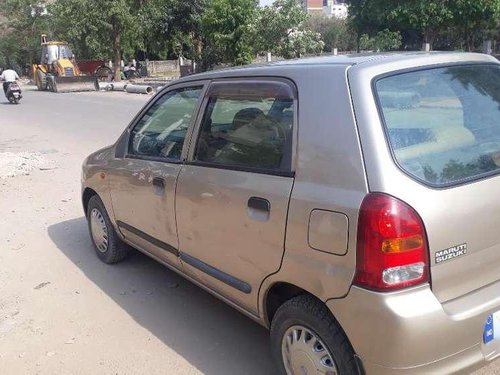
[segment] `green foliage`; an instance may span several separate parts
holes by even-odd
[[[253,58],[252,40],[250,36],[251,23],[255,16],[257,9],[257,3],[253,0],[212,0],[207,7],[201,16],[200,25],[200,29],[204,48],[202,54],[203,68],[207,69],[219,64],[223,64],[242,65],[251,62]]]
[[[98,58],[105,59],[112,55],[115,68],[115,76],[118,81],[120,76],[120,62],[124,54],[132,57],[136,49],[140,47],[139,30],[137,22],[137,3],[133,0],[108,0],[104,2],[99,2],[92,0],[57,0],[49,9],[53,24],[53,34],[56,39],[66,39],[75,49],[78,58]]]
[[[166,18],[165,14],[167,9],[165,6],[165,1],[161,0],[150,0],[144,4],[144,6],[140,8],[137,18],[137,22],[141,25],[139,34],[140,44],[139,49],[142,50],[147,57],[151,51],[161,51],[160,56],[165,59],[169,48],[166,38],[158,37],[165,35],[165,32],[163,24],[163,20]]]
[[[469,51],[473,50],[480,40],[483,34],[490,36],[495,34],[495,26],[497,26],[500,18],[500,0],[457,0],[448,2],[453,15],[454,23],[457,29],[461,34],[464,42],[465,48]]]
[[[306,28],[308,17],[303,8],[296,0],[277,0],[271,5],[260,9],[255,27],[256,38],[255,39],[257,52],[262,53],[271,52],[275,55],[286,58],[299,57],[305,54],[316,54],[322,51],[324,44],[319,33]]]
[[[193,0],[189,1],[177,0],[150,0],[140,9],[138,18],[141,26],[143,45],[143,50],[146,56],[148,55],[159,56],[163,58],[183,56],[196,60],[200,59],[201,49],[201,37],[200,33],[201,21],[201,16],[210,0]]]
[[[362,50],[383,51],[387,51],[396,50],[400,48],[402,40],[401,33],[400,35],[399,31],[393,32],[387,29],[379,32],[371,39],[367,34],[363,34],[360,39],[360,47]]]
[[[49,9],[52,20],[52,29],[51,38],[68,41],[76,52],[78,58],[94,58],[109,59],[113,54],[113,45],[118,37],[120,54],[133,55],[139,43],[137,37],[139,31],[136,24],[136,11],[131,0],[108,0],[104,2],[98,2],[91,0],[57,0]]]
[[[38,58],[40,47],[40,35],[48,29],[49,23],[48,17],[44,12],[46,1],[20,0],[6,0],[0,10],[0,25],[3,34],[0,40],[0,64],[4,66],[7,65],[14,65],[18,71],[22,65],[30,63]]]
[[[388,12],[387,17],[389,20],[394,21],[397,26],[408,29],[414,29],[418,31],[422,34],[424,42],[432,44],[438,33],[450,25],[453,19],[453,14],[450,8],[450,0],[410,0],[403,2],[395,2],[395,6],[392,10]]]
[[[377,32],[384,23],[386,18],[387,8],[387,0],[351,0],[349,7],[348,22],[356,34],[358,51],[359,51],[361,38],[364,34],[372,35]]]
[[[423,42],[434,44],[437,39],[445,40],[449,47],[470,50],[478,49],[482,40],[491,37],[499,37],[500,11],[500,0],[408,0],[403,2],[394,0],[352,0],[349,10],[349,22],[358,35],[359,41],[363,35],[363,43],[365,43],[380,31],[387,29],[394,31],[405,31],[408,36],[415,32],[421,36]]]
[[[276,0],[271,6],[257,7],[257,0],[44,0],[3,0],[0,10],[0,65],[15,63],[22,65],[39,61],[40,34],[47,33],[51,39],[64,40],[70,43],[79,59],[129,60],[135,57],[167,59],[181,56],[197,61],[205,69],[218,65],[237,65],[249,63],[255,55],[270,52],[276,56],[287,58],[332,51],[334,47],[344,51],[356,49],[387,50],[417,47],[423,41],[448,49],[478,50],[483,40],[490,38],[500,40],[500,0],[350,0],[348,20],[344,20],[319,16],[310,17],[304,11],[301,0]]]
[[[357,49],[356,40],[356,34],[347,21],[347,20],[335,18],[329,18],[325,16],[313,16],[308,19],[306,28],[320,34],[324,45],[323,52],[332,52],[335,47],[340,51],[351,51]]]

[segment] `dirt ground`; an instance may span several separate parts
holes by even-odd
[[[17,106],[0,104],[0,374],[207,374],[211,375],[236,374],[274,374],[269,353],[267,331],[205,292],[148,258],[138,253],[120,265],[110,266],[100,263],[93,251],[80,202],[80,165],[87,154],[114,141],[148,97],[123,94],[55,94],[26,91],[24,100]]]

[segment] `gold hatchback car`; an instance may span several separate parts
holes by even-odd
[[[138,249],[199,285],[269,329],[278,374],[299,375],[326,374],[449,374],[481,367],[500,355],[500,201],[495,198],[500,191],[500,63],[488,55],[459,53],[412,53],[404,54],[312,58],[194,75],[180,79],[161,90],[132,121],[115,144],[90,155],[83,164],[82,199],[97,256],[108,264],[123,260],[131,248]]]

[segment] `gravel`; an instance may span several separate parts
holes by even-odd
[[[0,179],[3,179],[20,175],[29,175],[32,170],[44,170],[55,169],[55,165],[54,162],[47,159],[39,153],[33,152],[20,152],[16,153],[10,152],[0,152]]]

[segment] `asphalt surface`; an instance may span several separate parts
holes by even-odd
[[[144,374],[271,375],[275,373],[269,352],[267,331],[223,303],[159,264],[138,253],[123,263],[113,266],[104,265],[96,257],[89,238],[80,202],[80,166],[86,155],[115,141],[130,120],[150,97],[121,93],[94,93],[62,94],[42,93],[25,89],[24,98],[19,106],[8,105],[0,96],[0,153],[39,153],[54,167],[33,170],[27,175],[0,179],[0,314],[0,374]],[[500,374],[500,364],[494,363],[476,374]]]
[[[214,297],[144,255],[137,253],[123,263],[113,266],[104,265],[95,256],[80,203],[80,167],[86,155],[115,141],[132,118],[150,97],[140,95],[113,93],[53,94],[26,90],[20,105],[10,105],[0,96],[0,153],[37,152],[56,166],[52,169],[34,170],[28,175],[0,179],[0,324],[0,374],[197,374],[220,375],[249,374],[275,374],[270,356],[267,331]]]

